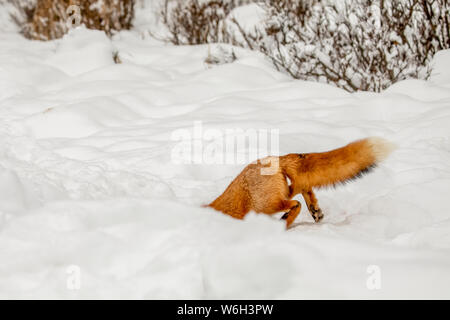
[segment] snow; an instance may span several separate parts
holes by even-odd
[[[444,51],[437,52],[434,58],[433,64],[433,68],[431,77],[430,81],[435,85],[439,85],[444,86],[448,88],[450,81],[450,50],[442,50]]]
[[[203,63],[208,54],[208,46],[175,47],[142,35],[142,29],[122,32],[110,40],[100,32],[78,28],[60,40],[49,42],[27,41],[15,32],[0,32],[0,298],[198,298],[450,298],[450,204],[447,200],[450,189],[450,51],[442,52],[436,56],[434,72],[428,81],[411,80],[399,82],[382,93],[348,93],[330,85],[293,80],[277,71],[260,54],[235,48],[238,60],[233,63],[210,67]],[[302,211],[293,228],[287,231],[279,217],[250,214],[242,222],[201,206],[217,197],[245,165],[239,164],[180,164],[170,156],[176,144],[172,135],[180,128],[193,133],[195,121],[201,121],[202,129],[278,129],[280,153],[324,151],[367,136],[381,136],[397,144],[399,148],[376,170],[362,179],[336,189],[318,190],[317,195],[326,218],[316,225],[303,205]],[[73,290],[68,285],[73,265],[80,269],[81,288]],[[381,288],[374,290],[367,286],[372,270],[380,270]],[[122,63],[114,64],[112,57],[117,50]]]
[[[58,69],[71,76],[74,76],[115,64],[111,58],[113,50],[112,46],[108,38],[104,32],[96,30],[88,33],[72,32],[66,35],[66,39],[55,41],[57,45],[54,55],[50,56],[45,62],[45,63]],[[71,60],[70,64],[66,63]],[[85,59],[85,57],[89,57],[89,59]]]

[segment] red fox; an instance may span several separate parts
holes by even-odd
[[[282,219],[286,220],[286,228],[290,226],[301,211],[301,202],[291,199],[296,195],[301,193],[315,222],[318,222],[324,217],[314,193],[313,188],[337,185],[361,177],[370,171],[390,154],[394,148],[393,144],[381,138],[372,137],[353,142],[343,147],[323,153],[289,154],[278,157],[270,157],[262,159],[248,165],[231,183],[219,197],[207,206],[239,219],[243,219],[246,214],[252,210],[258,213],[273,214],[279,212],[285,212]],[[263,170],[272,164],[274,160],[278,161],[278,166],[272,174],[261,174]]]

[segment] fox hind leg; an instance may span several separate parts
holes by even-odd
[[[286,220],[286,228],[290,228],[289,227],[293,222],[299,214],[301,209],[301,205],[299,201],[293,200],[285,200],[287,201],[283,201],[283,209],[281,210],[290,210],[284,214],[281,219]]]
[[[312,217],[314,218],[315,222],[318,222],[323,219],[323,214],[318,204],[317,198],[312,190],[307,190],[309,191],[302,192],[302,194],[304,198],[309,211],[310,211]]]

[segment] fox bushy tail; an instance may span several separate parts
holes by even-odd
[[[343,147],[326,152],[318,153],[311,153],[307,154],[301,159],[297,174],[301,175],[302,183],[312,188],[317,187],[333,186],[337,184],[344,183],[362,176],[367,173],[383,160],[395,149],[395,145],[384,139],[376,137],[373,137],[353,142]]]

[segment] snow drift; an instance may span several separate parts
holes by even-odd
[[[450,298],[450,205],[447,199],[450,189],[450,51],[440,52],[435,58],[435,68],[429,81],[410,80],[397,83],[381,94],[367,93],[351,94],[329,85],[293,80],[279,73],[260,54],[236,49],[236,62],[211,68],[203,63],[208,54],[208,46],[173,47],[141,36],[138,31],[122,32],[110,40],[96,31],[80,28],[54,42],[31,42],[14,33],[0,33],[0,298],[396,298]],[[252,214],[244,221],[239,221],[200,206],[218,196],[244,165],[216,165],[176,164],[171,157],[172,133],[179,129],[192,130],[195,121],[201,121],[203,128],[279,129],[280,153],[324,151],[367,136],[381,136],[397,144],[398,149],[370,175],[347,186],[316,192],[326,218],[317,225],[303,209],[294,228],[285,231],[283,222],[274,217]],[[71,266],[78,266],[80,287],[70,288]],[[379,272],[380,286],[370,287],[373,265]],[[118,52],[122,64],[113,64],[113,52]]]

